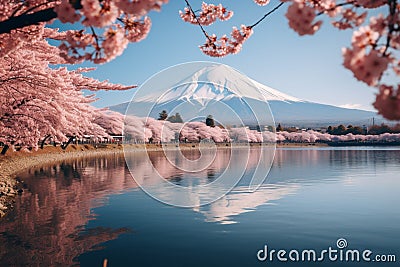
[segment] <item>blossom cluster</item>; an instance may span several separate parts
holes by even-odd
[[[356,79],[370,86],[376,86],[379,90],[376,101],[374,105],[385,118],[400,120],[400,112],[398,102],[399,90],[397,86],[386,85],[381,81],[387,72],[400,76],[400,62],[398,58],[400,45],[400,4],[395,0],[348,0],[340,3],[335,0],[281,0],[281,2],[288,2],[289,6],[285,15],[291,28],[301,36],[314,34],[321,28],[322,20],[317,20],[318,16],[325,14],[332,19],[332,25],[340,30],[354,29],[350,48],[343,48],[343,66],[351,71]],[[277,9],[273,9],[254,25],[247,26],[242,25],[240,30],[234,28],[229,39],[225,34],[219,40],[215,34],[209,34],[203,30],[207,38],[206,43],[200,46],[201,51],[207,55],[214,57],[221,57],[239,52],[245,42],[253,32],[253,28],[268,15]],[[205,26],[210,24],[216,20],[205,20],[211,23],[203,23],[204,16],[194,14],[190,5],[180,14],[184,21]],[[389,13],[370,16],[369,25],[363,25],[370,10],[376,8],[388,8]],[[269,4],[269,0],[255,0],[256,4],[263,5]],[[211,5],[203,4],[203,8]],[[384,108],[384,103],[388,104]]]
[[[400,84],[399,84],[395,90],[394,86],[381,85],[379,88],[379,92],[373,105],[380,112],[378,113],[382,115],[386,118],[390,120],[399,120],[400,116]]]
[[[281,0],[279,5],[267,13],[253,25],[243,25],[239,28],[234,27],[230,36],[224,35],[208,34],[204,28],[219,20],[226,21],[232,17],[233,12],[220,4],[211,4],[203,2],[199,11],[194,11],[187,0],[187,6],[180,14],[183,21],[199,25],[206,38],[206,43],[200,46],[200,50],[207,55],[214,57],[221,57],[239,52],[245,42],[252,34],[255,27],[269,15],[286,3],[288,7],[285,14],[290,28],[300,35],[313,35],[322,27],[322,19],[317,19],[324,14],[330,19],[333,26],[341,30],[349,29],[353,30],[351,46],[343,49],[343,66],[351,71],[356,79],[370,86],[375,86],[378,90],[375,107],[387,118],[400,120],[399,110],[392,110],[393,117],[381,104],[385,101],[393,101],[399,93],[398,84],[386,84],[385,77],[391,74],[398,77],[400,73],[399,51],[400,47],[400,4],[398,0]],[[150,11],[159,11],[169,0],[80,0],[76,1],[66,0],[30,0],[14,1],[0,0],[0,57],[4,57],[21,48],[44,39],[51,39],[59,42],[59,55],[64,59],[64,63],[77,63],[87,60],[97,63],[105,63],[122,54],[129,42],[138,42],[147,37],[151,27],[151,21],[148,15]],[[46,23],[57,17],[62,23],[76,23],[84,28],[59,31],[46,28]],[[43,11],[47,19],[26,23],[27,17]],[[264,6],[269,4],[270,0],[253,0],[257,5]],[[10,26],[10,21],[21,23],[16,27]],[[11,28],[5,32],[3,25]],[[373,9],[383,13],[377,15]],[[387,94],[389,87],[392,93]],[[368,17],[370,22],[365,22]]]
[[[66,62],[73,63],[77,63],[87,60],[97,63],[104,63],[109,61],[122,54],[124,50],[129,42],[138,42],[147,37],[151,27],[151,21],[147,14],[153,10],[160,10],[161,6],[169,1],[167,0],[137,0],[133,1],[125,0],[90,0],[72,1],[68,0],[52,1],[41,0],[21,1],[12,1],[0,0],[0,23],[14,17],[26,15],[27,12],[31,13],[48,10],[54,10],[59,20],[64,23],[74,23],[78,22],[87,28],[79,30],[69,30],[58,34],[53,34],[52,38],[62,42],[59,46],[61,55],[65,58]],[[27,42],[32,42],[43,37],[43,31],[45,23],[38,24],[12,30],[8,33],[4,33],[0,35],[0,56],[10,53],[15,49]]]
[[[193,13],[193,12],[189,7],[185,7],[184,12],[180,11],[179,13],[183,21],[188,22],[192,24],[199,24],[207,26],[212,24],[218,19],[222,21],[225,21],[229,19],[233,16],[233,11],[229,11],[221,4],[217,5],[209,4],[203,2],[201,8],[201,12],[197,15]]]
[[[254,0],[255,3],[261,6],[265,6],[265,5],[269,4],[270,0]]]
[[[233,28],[229,38],[225,35],[218,39],[215,34],[208,36],[205,44],[200,46],[200,50],[207,55],[214,57],[221,57],[225,56],[229,54],[235,54],[239,52],[242,48],[243,43],[251,36],[253,32],[252,28],[244,25],[241,25],[240,31],[238,28],[234,27]]]
[[[49,136],[55,141],[64,142],[71,136],[77,136],[90,135],[104,137],[111,133],[116,132],[115,122],[122,121],[122,116],[106,113],[98,120],[98,116],[106,111],[93,107],[91,103],[96,100],[93,95],[85,96],[82,91],[84,89],[93,91],[104,90],[127,90],[133,86],[124,86],[94,79],[83,75],[93,69],[81,68],[71,71],[64,67],[52,68],[49,64],[61,64],[66,62],[60,57],[58,48],[50,45],[43,39],[32,43],[23,45],[6,55],[0,58],[0,110],[0,142],[9,145],[23,145],[37,148],[40,141]]]
[[[311,35],[315,33],[321,27],[322,21],[313,22],[316,16],[315,11],[312,7],[301,1],[293,1],[291,5],[288,8],[286,15],[289,21],[289,26],[294,30],[300,35]]]

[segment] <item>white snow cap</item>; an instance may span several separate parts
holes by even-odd
[[[166,84],[160,85],[158,88],[152,87],[150,92],[146,95],[136,98],[133,102],[151,102],[164,103],[178,99],[189,100],[205,101],[205,99],[221,101],[230,99],[236,97],[244,97],[264,101],[278,100],[280,101],[303,102],[303,100],[283,93],[249,78],[243,74],[228,66],[219,64],[207,66],[199,70],[195,70],[191,73],[185,73],[186,78],[174,82],[171,76],[172,83],[166,89]],[[160,99],[160,93],[161,89],[165,92]]]

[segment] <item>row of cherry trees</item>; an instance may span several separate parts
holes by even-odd
[[[51,137],[54,141],[65,142],[71,137],[89,135],[104,137],[116,132],[120,133],[123,123],[123,116],[104,110],[95,108],[90,104],[95,100],[94,95],[85,96],[81,90],[86,89],[93,91],[102,90],[124,90],[132,87],[113,84],[106,81],[102,82],[92,78],[85,77],[84,74],[92,69],[79,69],[70,71],[65,67],[55,67],[51,66],[65,63],[58,48],[50,45],[45,39],[39,39],[33,42],[22,44],[16,49],[0,58],[0,142],[9,146],[18,144],[33,147],[38,147],[40,141],[47,137]]]
[[[97,81],[83,76],[84,70],[70,71],[64,68],[50,66],[67,63],[76,64],[86,60],[96,63],[105,63],[122,54],[129,42],[137,42],[146,38],[151,26],[151,21],[147,14],[151,11],[158,10],[169,0],[4,0],[0,0],[0,57],[1,62],[0,79],[1,88],[0,97],[0,141],[6,143],[21,143],[33,145],[43,136],[51,135],[60,140],[64,140],[67,136],[88,133],[104,134],[104,127],[110,123],[103,123],[103,127],[94,122],[99,112],[89,104],[94,101],[94,96],[84,96],[80,90],[89,89],[95,91],[101,89],[126,89],[125,87]],[[323,15],[331,17],[332,25],[340,30],[353,29],[353,35],[350,47],[343,49],[343,66],[353,72],[355,78],[378,89],[377,97],[374,105],[383,116],[393,120],[400,119],[400,84],[386,84],[382,79],[386,74],[400,76],[399,50],[400,46],[400,6],[397,0],[282,0],[253,25],[243,25],[234,28],[229,36],[218,37],[207,32],[207,27],[217,21],[225,21],[230,19],[234,13],[221,5],[204,3],[199,7],[193,8],[188,0],[183,1],[184,8],[180,15],[183,21],[199,26],[207,41],[199,47],[203,53],[213,57],[220,57],[239,52],[247,39],[251,37],[256,26],[277,9],[287,4],[286,17],[291,28],[300,35],[311,35],[320,29],[323,21],[318,18]],[[70,30],[62,31],[45,26],[55,18],[64,23],[77,23]],[[264,6],[269,4],[269,0],[253,0],[257,5]],[[378,9],[383,12],[375,17],[368,14],[373,9]],[[114,117],[109,114],[103,118],[97,118],[97,122]],[[50,40],[60,43],[57,47],[48,44]]]

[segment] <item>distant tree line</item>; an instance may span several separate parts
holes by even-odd
[[[299,129],[293,126],[288,127],[284,127],[279,123],[277,127],[276,126],[276,131],[279,132],[283,131],[290,132],[297,132]]]
[[[369,127],[363,126],[356,126],[350,125],[346,126],[342,124],[337,126],[329,126],[326,131],[328,134],[335,135],[345,135],[350,133],[356,135],[379,135],[385,133],[400,133],[400,123],[392,126],[383,123],[380,125],[374,125]],[[279,123],[275,130],[278,132],[284,131],[289,132],[296,132],[300,130],[295,127],[284,127]],[[311,128],[306,129],[311,131]]]
[[[347,127],[341,124],[342,125],[336,126],[329,126],[327,129],[327,133],[334,135],[345,135],[350,133],[353,134],[358,135],[363,134],[367,134],[367,129],[364,127],[348,125]]]
[[[334,135],[344,135],[349,133],[356,134],[373,135],[377,135],[385,133],[400,133],[400,124],[397,124],[393,126],[390,126],[386,124],[382,123],[381,125],[375,125],[368,127],[368,128],[364,126],[364,127],[348,125],[347,127],[343,125],[336,126],[329,126],[327,129],[327,133]]]
[[[293,132],[298,132],[300,129],[294,126],[284,127],[279,123],[277,127],[276,128],[276,132],[280,132],[285,131],[290,133]],[[307,128],[307,130],[311,130],[311,128]],[[271,129],[270,129],[271,131],[273,130]]]

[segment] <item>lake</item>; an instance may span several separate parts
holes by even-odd
[[[345,253],[347,249],[373,252],[370,257],[374,262],[359,261],[329,260],[327,256],[323,259],[323,266],[398,266],[400,259],[400,152],[399,148],[350,147],[333,148],[311,147],[307,148],[277,148],[269,175],[258,190],[252,193],[247,190],[246,181],[255,171],[261,148],[251,148],[248,159],[240,150],[218,149],[211,165],[206,169],[189,174],[168,166],[168,160],[174,159],[174,152],[170,152],[169,159],[159,152],[150,152],[149,158],[158,171],[172,184],[183,186],[211,183],[224,173],[228,164],[237,166],[248,160],[243,178],[229,194],[210,204],[192,208],[180,208],[162,203],[143,192],[132,177],[122,154],[95,158],[86,158],[48,165],[19,174],[18,178],[24,181],[25,192],[16,200],[15,209],[5,219],[0,221],[0,265],[63,266],[75,265],[86,266],[101,266],[106,258],[109,266],[304,266],[317,264],[294,259],[283,262],[275,255],[271,262],[258,260],[257,254],[264,256],[266,244],[269,252],[273,250],[286,250],[286,259],[291,250],[303,251],[312,249],[319,252],[329,247]],[[174,197],[169,191],[162,188],[154,178],[154,171],[144,159],[144,153],[132,152],[128,157],[129,167],[134,169],[135,178],[158,189],[168,198]],[[397,262],[375,262],[375,255],[388,257],[395,254]],[[348,245],[340,250],[337,242],[341,237]],[[198,158],[197,151],[184,156],[192,160]]]

